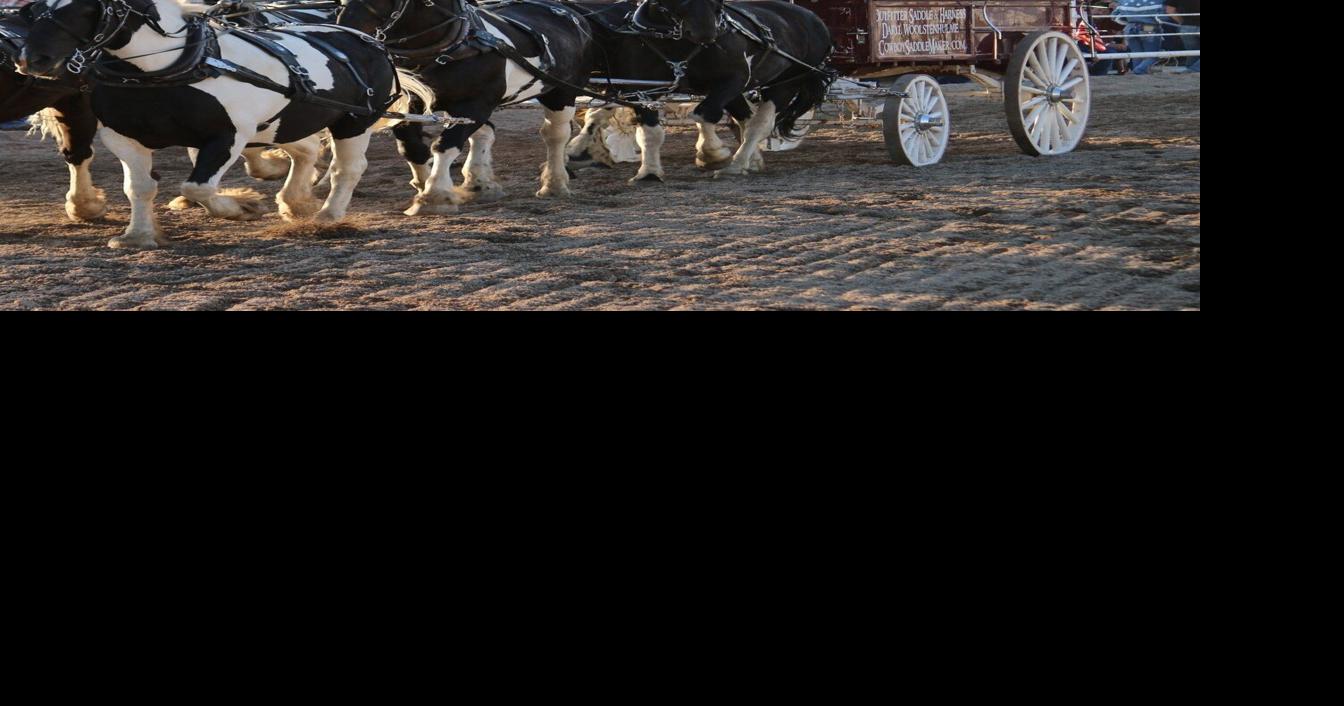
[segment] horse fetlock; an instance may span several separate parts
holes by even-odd
[[[102,189],[94,189],[92,193],[80,193],[70,192],[67,196],[66,211],[69,218],[76,221],[88,221],[100,219],[107,213],[106,197]]]
[[[269,151],[259,154],[245,154],[245,171],[251,177],[258,180],[277,180],[285,178],[289,174],[291,166],[290,160],[281,154],[276,154]]]

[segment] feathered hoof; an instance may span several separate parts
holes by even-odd
[[[108,242],[108,247],[114,249],[141,250],[154,250],[168,243],[160,234],[154,233],[135,232],[112,238]]]
[[[404,211],[404,215],[414,217],[421,216],[450,215],[458,213],[458,205],[447,200],[428,201],[418,195],[410,207]]]
[[[485,203],[498,201],[506,197],[506,192],[500,184],[493,182],[489,183],[469,183],[465,184],[457,190],[459,195],[464,202],[472,202]]]
[[[101,189],[97,189],[96,194],[92,197],[79,200],[67,200],[66,207],[67,216],[73,221],[90,221],[97,220],[106,215],[107,209],[106,199]]]
[[[746,176],[749,174],[748,170],[737,167],[730,166],[715,172],[713,179],[725,179]]]
[[[282,152],[278,154],[273,154],[269,150],[256,159],[245,161],[245,168],[248,175],[256,180],[270,181],[284,179],[289,175],[291,163],[287,156],[283,156]]]
[[[731,151],[724,149],[721,154],[703,153],[697,153],[696,160],[696,165],[700,170],[712,171],[722,169],[731,163],[733,155]]]
[[[312,219],[314,222],[321,223],[335,223],[340,221],[344,218],[343,214],[339,215],[324,208],[316,213]]]
[[[545,186],[536,193],[536,198],[571,198],[575,195],[568,187],[558,186]]]
[[[174,211],[185,211],[197,206],[196,202],[190,200],[183,196],[178,196],[171,201],[168,205],[168,209]]]
[[[277,201],[279,213],[284,220],[290,222],[310,218],[321,209],[322,203],[315,199],[300,200],[291,201]]]
[[[636,185],[654,183],[666,183],[663,174],[652,172],[648,174],[638,175],[627,182],[632,186]]]

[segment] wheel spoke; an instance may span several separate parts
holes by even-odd
[[[1076,124],[1080,122],[1076,114],[1062,103],[1056,105],[1061,115],[1071,124]]]
[[[1065,82],[1061,84],[1061,88],[1067,91],[1078,85],[1086,79],[1083,77],[1076,77]]]
[[[1069,59],[1065,67],[1058,78],[1062,84],[1068,77],[1072,75],[1074,71],[1079,65],[1078,59]]]
[[[1039,96],[1022,104],[1021,109],[1026,110],[1038,105],[1048,102],[1048,98],[1044,96]]]
[[[1024,84],[1021,86],[1021,90],[1035,95],[1046,95],[1047,91],[1044,90],[1033,85],[1028,85]]]
[[[1024,67],[1024,75],[1029,77],[1036,85],[1044,88],[1051,86],[1050,82],[1043,78],[1046,73],[1039,60],[1037,54],[1033,51],[1027,55],[1029,67]]]
[[[1044,107],[1036,107],[1026,118],[1024,122],[1031,136],[1034,143],[1040,144],[1043,129],[1043,125],[1040,119],[1045,109]]]
[[[1054,66],[1054,83],[1060,83],[1064,79],[1066,75],[1063,71],[1065,65],[1068,58],[1067,47],[1056,41],[1051,41],[1052,46],[1056,48],[1056,62]]]

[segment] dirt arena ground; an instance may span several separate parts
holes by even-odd
[[[544,148],[537,133],[540,111],[516,110],[500,114],[496,166],[510,197],[499,203],[466,206],[458,216],[415,220],[399,214],[410,199],[409,174],[388,135],[374,138],[369,171],[352,204],[351,229],[322,233],[284,226],[275,213],[258,222],[211,222],[201,210],[176,214],[165,210],[188,166],[184,150],[159,153],[161,222],[174,242],[158,252],[123,252],[104,247],[125,226],[129,213],[118,164],[100,145],[94,179],[108,191],[111,211],[103,223],[67,222],[61,207],[68,175],[52,144],[14,131],[0,134],[0,309],[663,309],[1200,309],[1200,77],[1169,74],[1097,78],[1090,134],[1078,152],[1061,158],[1033,159],[1020,154],[1008,133],[999,100],[972,86],[948,86],[955,134],[944,163],[918,171],[889,163],[879,129],[829,126],[817,130],[794,152],[767,155],[767,173],[725,183],[712,180],[693,166],[694,131],[674,129],[664,151],[668,184],[627,187],[635,166],[581,172],[572,202],[534,199]],[[238,167],[225,186],[254,186]],[[269,198],[279,187],[273,181],[258,186]]]

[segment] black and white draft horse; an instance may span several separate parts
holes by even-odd
[[[504,190],[494,177],[492,149],[496,134],[489,120],[498,107],[536,98],[546,110],[541,134],[548,150],[537,197],[571,196],[565,153],[579,89],[586,85],[591,71],[591,28],[576,10],[548,0],[505,0],[477,6],[466,0],[347,0],[338,22],[382,38],[400,67],[411,70],[436,94],[432,109],[474,122],[447,128],[432,145],[432,157],[419,125],[404,124],[393,129],[401,152],[411,167],[416,195],[406,215],[451,214],[465,201],[502,198]],[[463,185],[456,189],[449,169],[470,140],[470,151],[463,167]]]
[[[70,219],[78,221],[97,220],[107,211],[104,192],[93,185],[90,173],[98,124],[90,99],[91,91],[83,76],[64,72],[52,80],[18,73],[15,65],[26,41],[29,27],[39,6],[30,4],[18,11],[0,15],[0,123],[32,116],[35,124],[46,135],[53,135],[70,171],[70,188],[66,196],[66,213]],[[276,158],[266,154],[264,147],[246,149],[243,154],[248,175],[266,180],[283,178],[291,171],[288,158]],[[319,16],[311,9],[280,14],[266,13],[258,16],[269,21],[317,21]]]
[[[16,63],[25,43],[32,18],[32,6],[27,6],[20,12],[0,15],[0,122],[23,119],[44,110],[48,111],[48,129],[56,134],[58,145],[70,171],[70,187],[66,199],[66,213],[72,220],[94,220],[102,217],[107,210],[104,194],[93,185],[90,173],[97,123],[88,94],[81,91],[81,82],[75,75],[66,75],[57,80],[46,80],[18,73]]]
[[[194,168],[181,188],[182,196],[205,207],[215,217],[242,219],[253,215],[233,198],[219,193],[220,178],[248,146],[279,145],[292,160],[289,177],[276,198],[284,218],[312,216],[329,222],[343,218],[355,187],[367,167],[365,154],[372,130],[380,126],[384,111],[409,106],[412,94],[431,102],[433,95],[410,76],[399,73],[373,38],[333,25],[292,25],[282,31],[236,30],[220,34],[198,16],[187,16],[177,0],[49,0],[38,10],[17,65],[21,73],[51,77],[65,67],[76,73],[94,71],[92,102],[104,143],[122,162],[133,216],[124,234],[108,242],[111,247],[152,248],[164,243],[152,205],[158,188],[153,169],[153,150],[180,145],[194,150]],[[318,153],[307,138],[325,129],[332,135],[334,159],[330,195],[320,206],[311,193]]]
[[[706,169],[720,168],[717,175],[743,175],[764,168],[758,145],[774,132],[791,137],[798,119],[823,101],[836,73],[826,65],[832,50],[831,32],[816,14],[801,6],[776,0],[726,3],[722,0],[643,0],[639,2],[576,2],[595,29],[598,49],[598,74],[614,78],[664,82],[665,90],[705,96],[691,115],[698,125],[697,164]],[[648,119],[641,121],[637,135],[643,157],[640,170],[632,181],[664,179],[660,155],[665,129]],[[572,161],[585,161],[590,144],[613,109],[589,111],[584,128],[567,149]],[[726,112],[738,123],[741,143],[735,154],[725,146],[714,129]],[[754,107],[745,94],[753,92],[760,97]],[[603,86],[600,78],[593,83],[595,89]]]

